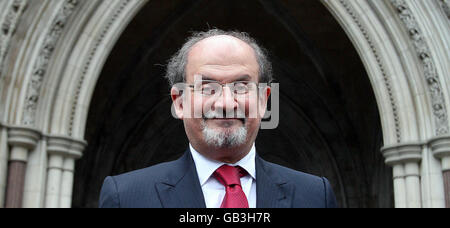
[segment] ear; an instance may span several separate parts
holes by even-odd
[[[270,96],[271,92],[271,88],[270,86],[266,86],[260,93],[259,100],[259,106],[258,104],[260,116],[258,117],[264,118],[264,117],[267,107],[268,100]]]
[[[171,90],[171,97],[173,102],[172,109],[172,115],[176,118],[183,120],[183,96],[182,91],[174,86]]]

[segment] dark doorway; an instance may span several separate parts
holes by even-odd
[[[73,207],[97,207],[100,188],[105,177],[122,173],[178,158],[186,150],[188,143],[182,122],[173,118],[170,113],[171,103],[167,81],[163,78],[166,62],[181,46],[190,32],[216,27],[220,29],[246,31],[270,52],[276,80],[280,85],[280,124],[276,130],[261,130],[256,143],[257,152],[265,159],[294,169],[326,177],[330,180],[341,207],[393,207],[392,172],[384,163],[380,150],[382,143],[382,134],[378,109],[368,76],[356,51],[342,28],[322,4],[316,0],[286,0],[282,1],[256,0],[241,1],[237,0],[152,0],[140,11],[121,36],[104,67],[91,101],[85,137],[89,144],[83,156],[76,164],[73,198]]]

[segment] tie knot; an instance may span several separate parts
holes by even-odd
[[[223,165],[214,172],[214,177],[225,186],[241,185],[240,178],[245,176],[248,174],[247,173],[243,168],[239,166],[235,166]]]

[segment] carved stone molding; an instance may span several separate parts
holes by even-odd
[[[449,20],[450,20],[450,1],[448,0],[437,0],[439,4]]]
[[[44,41],[40,49],[39,54],[35,61],[30,82],[29,82],[24,106],[22,124],[31,126],[35,124],[35,116],[43,79],[46,73],[49,62],[54,51],[57,43],[60,37],[69,18],[74,11],[78,4],[78,0],[65,0],[65,1],[55,18],[54,18],[50,28],[45,36]]]
[[[429,144],[432,150],[433,155],[438,158],[441,159],[445,157],[450,157],[450,136],[443,136],[439,137],[436,137],[431,139],[428,144]]]
[[[416,19],[410,9],[405,0],[390,0],[392,5],[394,6],[400,19],[406,28],[419,60],[422,65],[423,72],[431,99],[431,103],[436,126],[435,135],[438,136],[444,135],[449,133],[448,116],[441,84],[434,62],[432,58],[430,49],[424,38],[423,32],[421,30]]]
[[[87,142],[83,140],[79,140],[75,139],[65,136],[47,135],[49,136],[45,136],[48,138],[47,150],[49,154],[56,154],[61,155],[65,157],[71,157],[75,159],[77,159],[81,158],[83,152],[85,147],[87,146]]]
[[[106,35],[110,30],[112,26],[116,20],[121,14],[125,8],[131,1],[129,0],[122,0],[121,4],[117,8],[114,13],[109,17],[108,21],[99,34],[96,38],[96,42],[90,49],[90,51],[85,63],[79,80],[77,85],[76,90],[73,101],[71,110],[69,126],[68,127],[69,131],[69,135],[72,136],[73,134],[73,126],[76,113],[77,105],[79,101],[80,93],[84,83],[84,81],[91,66],[92,61],[94,57],[99,49],[98,47],[103,43]]]
[[[12,146],[20,146],[25,148],[29,150],[32,150],[36,145],[38,141],[41,137],[41,132],[35,129],[24,126],[9,126],[8,129],[8,143]]]
[[[7,53],[7,50],[9,46],[9,42],[15,31],[17,23],[19,22],[21,16],[25,10],[28,3],[28,1],[24,0],[13,0],[12,3],[7,10],[7,12],[4,17],[5,18],[0,18],[1,27],[0,34],[0,76],[1,78],[1,73],[3,69],[4,60]]]
[[[422,151],[423,143],[407,143],[403,144],[400,144],[391,146],[387,146],[380,149],[385,158],[385,163],[388,165],[395,166],[393,165],[411,162],[415,162],[417,163],[421,161],[422,159]]]
[[[397,102],[394,96],[394,93],[391,81],[386,72],[383,61],[380,56],[375,43],[372,40],[366,29],[362,23],[360,18],[351,5],[347,3],[347,0],[339,0],[341,4],[346,10],[360,30],[369,46],[371,51],[377,62],[377,64],[382,74],[384,84],[387,90],[389,96],[389,100],[392,110],[395,127],[396,139],[397,143],[400,143],[402,139],[401,133],[401,129],[398,111]]]

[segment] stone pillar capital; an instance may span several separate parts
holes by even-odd
[[[86,141],[78,139],[75,139],[67,136],[57,135],[47,135],[48,142],[47,145],[47,150],[49,154],[61,155],[65,157],[70,157],[76,159],[80,158],[84,149],[87,145]]]
[[[422,149],[423,143],[417,142],[413,143],[405,143],[387,146],[381,148],[381,153],[384,155],[386,164],[392,166],[398,164],[414,162],[419,163],[422,159]]]
[[[445,136],[435,137],[429,140],[428,144],[430,147],[432,152],[435,157],[441,159],[445,157],[450,157],[450,135]]]
[[[8,144],[13,147],[22,147],[28,149],[26,150],[30,150],[34,149],[42,135],[41,132],[35,129],[29,127],[21,126],[8,126]]]

